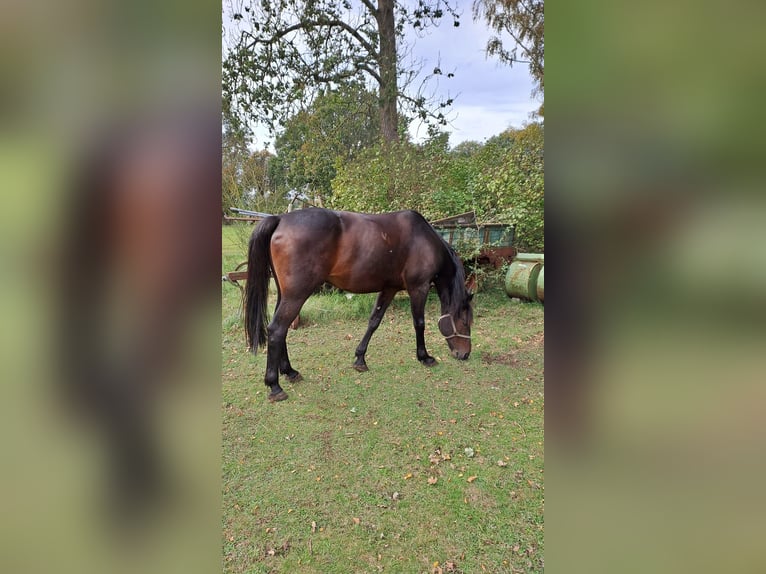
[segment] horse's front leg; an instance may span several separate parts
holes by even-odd
[[[393,299],[397,291],[396,289],[389,289],[379,293],[370,317],[367,330],[354,353],[356,358],[353,366],[358,372],[363,372],[368,370],[365,359],[365,355],[372,335],[379,326],[387,308]]]
[[[423,364],[427,366],[432,366],[436,364],[436,359],[428,354],[425,344],[424,336],[425,326],[424,311],[430,284],[426,284],[425,286],[420,288],[409,291],[411,305],[411,309],[416,338],[416,355],[418,360]]]

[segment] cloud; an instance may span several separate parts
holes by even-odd
[[[436,97],[454,97],[454,103],[448,115],[451,124],[444,129],[451,134],[450,142],[452,146],[467,140],[483,141],[511,127],[519,127],[530,118],[530,114],[539,108],[541,101],[532,97],[533,84],[527,65],[519,64],[512,67],[498,64],[496,60],[487,58],[484,49],[490,34],[483,22],[473,22],[469,11],[462,15],[460,27],[456,28],[446,21],[423,37],[409,36],[412,43],[412,57],[422,63],[424,73],[430,73],[437,64],[445,74],[449,72],[454,74],[453,78],[440,77],[438,83],[431,84],[431,90]],[[414,122],[409,131],[417,141],[426,136],[426,129]]]

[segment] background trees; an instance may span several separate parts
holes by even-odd
[[[224,106],[237,115],[256,119],[273,129],[289,117],[297,113],[316,97],[321,87],[331,90],[352,82],[361,83],[377,89],[380,133],[386,142],[399,140],[399,111],[401,106],[425,120],[431,119],[444,124],[443,109],[451,104],[451,100],[432,102],[418,90],[413,91],[410,81],[418,70],[403,67],[399,46],[405,37],[405,29],[423,30],[444,18],[451,18],[454,26],[459,26],[459,15],[447,0],[418,0],[417,4],[394,0],[359,0],[279,0],[274,2],[246,1],[241,8],[230,3],[228,16],[240,25],[223,64]],[[441,71],[435,68],[434,75],[441,75]]]
[[[451,150],[448,134],[438,131],[451,100],[433,101],[423,96],[421,89],[412,86],[417,70],[403,66],[401,52],[406,30],[422,31],[440,21],[457,26],[460,19],[454,7],[444,0],[420,0],[416,3],[393,0],[310,0],[265,2],[232,0],[226,14],[238,24],[223,65],[224,153],[224,208],[246,205],[261,211],[282,212],[297,193],[315,204],[342,209],[376,212],[407,208],[417,209],[431,220],[473,210],[480,221],[514,224],[517,248],[544,251],[544,128],[541,120],[517,129],[507,129],[484,142],[464,142]],[[496,32],[486,50],[507,65],[528,62],[539,97],[544,92],[544,17],[542,0],[473,0],[473,15]],[[247,134],[250,121],[265,124],[273,130],[276,154],[251,150]],[[427,120],[429,139],[419,144],[408,139],[408,125],[411,119]],[[445,75],[437,65],[430,77]]]
[[[375,144],[380,138],[380,126],[375,120],[377,113],[377,96],[360,84],[351,84],[332,91],[324,88],[309,107],[289,117],[284,125],[284,130],[276,138],[275,147],[278,159],[275,168],[282,170],[284,182],[289,189],[304,191],[317,202],[322,203],[331,196],[331,183],[336,174],[336,166],[346,163],[356,157],[362,150]]]
[[[474,0],[472,4],[474,19],[483,18],[491,29],[498,34],[489,39],[486,49],[488,55],[495,56],[502,62],[511,65],[515,63],[525,63],[529,65],[530,72],[536,83],[536,90],[541,96],[544,92],[544,0]]]
[[[353,160],[341,166],[332,184],[332,206],[341,209],[376,212],[407,208],[416,209],[429,219],[436,219],[474,210],[479,221],[512,224],[515,228],[515,245],[521,249],[544,252],[544,129],[542,123],[531,123],[521,129],[509,129],[481,144],[476,142],[466,142],[450,151],[446,134],[442,134],[421,145],[405,141],[392,145],[378,145],[365,149]]]
[[[229,207],[247,207],[259,199],[268,197],[277,190],[277,182],[273,181],[270,172],[270,163],[274,157],[271,153],[265,150],[252,152],[247,145],[247,138],[230,125],[224,122],[224,128],[222,150],[222,213],[231,215]]]

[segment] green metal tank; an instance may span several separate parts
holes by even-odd
[[[540,302],[544,302],[544,264],[541,269],[537,278],[537,282],[536,287],[537,298]]]
[[[539,300],[537,288],[538,277],[542,270],[544,265],[544,255],[540,254],[534,254],[520,253],[515,257],[510,266],[507,273],[505,283],[505,289],[508,296],[535,301]]]

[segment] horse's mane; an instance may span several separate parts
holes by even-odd
[[[467,297],[467,293],[465,285],[466,279],[464,269],[462,263],[455,250],[445,239],[434,230],[442,245],[446,255],[439,273],[447,288],[445,291],[447,312],[452,315],[458,314]]]
[[[448,299],[447,306],[450,314],[457,314],[464,303],[467,295],[465,284],[466,280],[463,266],[454,248],[450,245],[442,238],[442,241],[446,247],[449,256],[449,260],[454,271],[451,278],[448,290]]]
[[[465,284],[466,280],[464,269],[461,261],[455,250],[419,212],[412,211],[424,226],[423,230],[429,230],[442,247],[444,256],[441,267],[438,273],[442,287],[446,287],[444,291],[446,312],[454,316],[459,313],[468,296]]]

